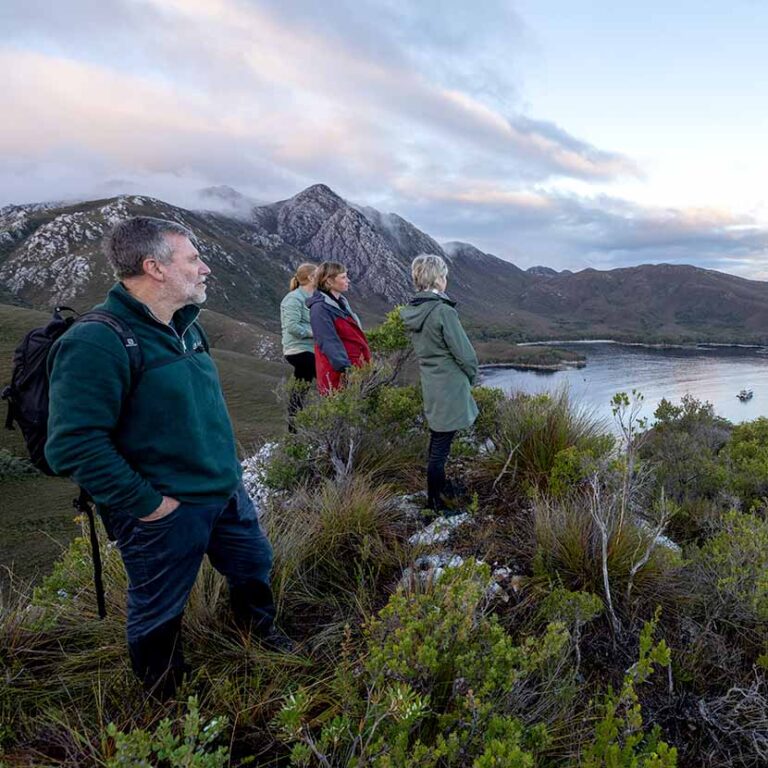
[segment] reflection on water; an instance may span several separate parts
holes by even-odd
[[[511,392],[540,393],[568,386],[575,401],[595,409],[600,416],[610,417],[610,400],[617,391],[639,390],[646,397],[642,415],[651,418],[662,397],[677,403],[686,392],[713,404],[717,413],[734,422],[749,420],[768,415],[768,348],[752,348],[706,347],[663,349],[608,343],[557,344],[557,347],[574,349],[587,357],[586,368],[553,372],[521,371],[510,369],[485,370],[482,383],[487,386],[498,387]],[[753,399],[743,404],[736,396],[741,389],[753,389]]]

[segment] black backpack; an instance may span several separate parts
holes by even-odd
[[[94,310],[82,315],[67,307],[56,307],[49,323],[28,333],[14,352],[11,383],[2,390],[2,399],[7,400],[8,408],[5,427],[13,431],[15,423],[19,426],[33,464],[46,475],[55,475],[45,459],[44,450],[47,437],[47,426],[49,407],[49,391],[47,366],[48,356],[53,345],[74,323],[98,322],[108,326],[118,335],[128,354],[131,371],[131,393],[137,384],[143,370],[143,357],[135,334],[120,318],[105,310]],[[103,619],[106,615],[103,585],[101,575],[101,562],[91,498],[83,488],[73,505],[78,511],[87,515],[89,520],[96,592],[99,614]]]
[[[48,405],[49,396],[47,366],[49,353],[54,343],[75,323],[99,322],[112,328],[123,344],[128,354],[130,364],[132,388],[137,384],[143,368],[143,360],[140,347],[133,331],[123,321],[113,314],[104,310],[93,310],[80,316],[71,307],[55,307],[51,320],[47,325],[30,331],[14,352],[11,383],[2,390],[2,397],[8,404],[5,428],[13,430],[15,421],[20,428],[32,462],[39,470],[48,475],[55,475],[45,459],[44,450],[47,437]],[[63,312],[71,313],[66,317]]]

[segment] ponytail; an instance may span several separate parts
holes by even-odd
[[[290,290],[292,291],[309,282],[318,266],[312,263],[303,263],[298,266],[290,281]]]

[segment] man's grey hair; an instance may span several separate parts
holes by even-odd
[[[413,261],[411,267],[411,272],[414,285],[417,291],[426,291],[437,288],[436,282],[442,278],[446,278],[448,273],[448,268],[443,258],[437,255],[431,254],[420,254]]]
[[[167,235],[179,235],[189,238],[192,243],[196,242],[192,231],[178,223],[152,217],[138,216],[123,221],[117,224],[104,239],[103,250],[114,271],[117,279],[143,275],[143,262],[148,259],[155,259],[164,264],[171,263],[173,255],[173,248]]]

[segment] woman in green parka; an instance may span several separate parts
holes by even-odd
[[[478,361],[475,351],[462,326],[454,302],[445,294],[448,270],[446,263],[439,255],[423,254],[415,258],[411,267],[413,281],[417,292],[408,305],[401,309],[401,316],[410,335],[419,364],[425,415],[430,431],[427,471],[428,504],[431,509],[441,513],[445,507],[443,493],[446,485],[445,466],[450,450],[451,443],[457,431],[472,426],[479,411],[470,391],[478,373]]]

